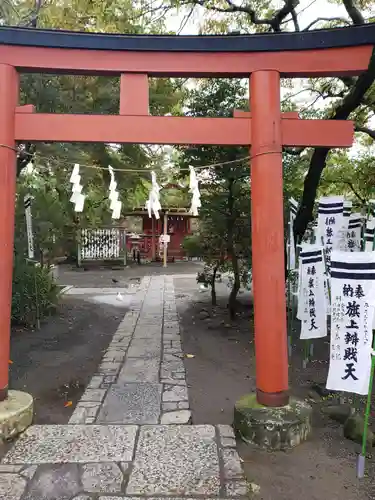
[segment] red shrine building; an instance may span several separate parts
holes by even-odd
[[[185,237],[194,233],[196,225],[196,218],[191,215],[186,208],[167,208],[160,213],[160,218],[156,219],[154,215],[150,218],[147,211],[142,208],[138,208],[126,214],[127,220],[134,217],[141,218],[141,227],[137,237],[128,237],[127,242],[127,247],[129,254],[135,246],[140,249],[142,258],[148,261],[162,260],[162,245],[160,245],[160,236],[167,234],[170,238],[167,249],[167,253],[168,261],[173,261],[186,260],[186,255],[182,247],[183,241]],[[164,229],[165,219],[167,225],[165,234]]]

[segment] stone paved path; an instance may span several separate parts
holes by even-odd
[[[191,419],[172,277],[167,276],[144,277],[132,300],[130,309],[126,314],[104,356],[101,364],[78,404],[68,425],[33,426],[19,438],[0,464],[0,500],[108,500],[137,498],[144,496],[155,499],[169,497],[174,500],[186,498],[228,498],[248,496],[248,488],[243,476],[240,460],[235,448],[236,444],[231,426],[191,425]]]

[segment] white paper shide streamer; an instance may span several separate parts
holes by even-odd
[[[189,166],[190,174],[189,192],[192,194],[192,198],[191,205],[189,213],[190,213],[194,216],[198,216],[199,214],[199,209],[201,206],[199,186],[199,183],[194,168],[191,166]]]
[[[325,293],[325,278],[324,274],[325,270],[323,256],[323,247],[315,245],[304,245],[303,249],[300,254],[300,281],[298,307],[298,316],[301,321],[301,331],[300,338],[304,340],[308,339],[321,338],[327,336],[327,303]]]
[[[326,389],[350,392],[364,395],[368,395],[371,366],[372,340],[372,328],[374,317],[375,291],[375,252],[355,252],[351,253],[333,250],[331,262],[331,295],[332,299],[331,316],[331,337],[329,370]]]
[[[74,205],[74,212],[83,212],[84,204],[86,196],[82,192],[83,187],[81,184],[81,179],[79,167],[79,164],[75,164],[70,178],[70,182],[72,185],[72,194],[70,200]]]
[[[32,220],[32,214],[31,207],[33,198],[31,194],[26,194],[24,198],[24,204],[26,224],[27,239],[28,247],[28,258],[33,260],[34,256],[34,243],[33,239]]]
[[[122,203],[119,199],[119,194],[117,190],[117,183],[115,179],[113,167],[112,168],[109,164],[108,168],[110,176],[109,195],[110,205],[110,209],[112,212],[112,219],[116,220],[120,218],[121,212]]]
[[[156,175],[154,171],[152,171],[151,174],[152,185],[149,194],[149,198],[146,203],[146,207],[150,219],[153,213],[156,219],[160,219],[159,211],[161,210],[160,197],[160,187],[157,182]]]

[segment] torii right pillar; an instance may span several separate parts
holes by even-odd
[[[257,402],[265,406],[278,407],[287,405],[289,400],[288,391],[288,365],[285,288],[283,200],[282,153],[282,122],[280,106],[280,74],[276,71],[262,70],[252,73],[250,80],[251,138],[251,212],[252,234],[252,257],[254,306]]]
[[[260,70],[252,73],[250,80],[251,138],[251,198],[252,254],[255,336],[256,378],[256,393],[245,395],[235,404],[234,417],[234,427],[237,435],[246,441],[268,449],[277,450],[292,448],[308,438],[311,432],[312,408],[304,401],[288,395],[288,365],[284,254],[283,187],[282,145],[318,145],[322,143],[321,130],[323,123],[327,131],[323,139],[335,145],[350,145],[352,134],[351,124],[346,123],[343,136],[338,141],[337,121],[332,128],[331,123],[318,120],[314,123],[281,114],[280,105],[280,74],[274,70]],[[250,113],[240,113],[236,115],[250,118]]]

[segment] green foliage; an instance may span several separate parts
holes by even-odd
[[[58,301],[58,288],[50,274],[49,267],[36,266],[32,263],[28,263],[21,255],[15,258],[13,274],[12,314],[11,318],[13,324],[31,326],[36,326],[38,322],[55,311]]]
[[[150,167],[157,170],[163,166],[166,156],[163,149],[135,144],[112,145],[104,144],[41,144],[36,145],[33,174],[19,175],[17,190],[18,194],[16,232],[17,248],[25,251],[26,246],[23,201],[24,193],[30,193],[34,196],[33,209],[33,222],[37,254],[53,256],[66,253],[72,254],[76,246],[75,239],[78,229],[87,226],[107,226],[113,223],[109,209],[108,190],[110,178],[106,168],[110,165],[116,170],[115,174],[124,212],[143,205],[148,196]],[[48,113],[107,114],[118,114],[120,87],[118,77],[35,74],[21,74],[21,104],[33,104],[38,112]],[[129,0],[105,0],[98,2],[87,0],[62,0],[58,2],[41,2],[42,6],[37,15],[37,27],[81,31],[124,33],[158,33],[164,30],[164,20],[142,3]],[[180,102],[184,94],[183,82],[177,79],[150,78],[150,113],[162,115],[181,111]],[[0,8],[0,22],[15,25],[26,25],[36,14],[36,2],[32,0],[7,0]],[[86,196],[84,212],[76,214],[69,200],[71,193],[70,177],[74,163],[80,163],[83,191]]]
[[[202,257],[204,252],[201,235],[199,234],[193,234],[195,235],[190,235],[185,237],[182,244],[182,247],[187,256],[191,258],[198,257]]]
[[[356,205],[366,205],[370,199],[374,198],[375,182],[374,155],[374,151],[370,148],[364,148],[358,156],[350,157],[346,152],[338,151],[331,154],[322,177],[320,191],[321,195],[342,194],[353,201]]]
[[[229,303],[233,305],[241,283],[241,276],[247,273],[251,259],[250,210],[250,169],[247,149],[238,147],[196,146],[180,148],[180,165],[186,167],[192,165],[199,168],[208,165],[215,165],[203,170],[200,187],[202,206],[200,210],[200,232],[196,240],[191,246],[199,246],[206,265],[204,273],[209,282],[214,271],[230,271],[233,275],[233,285]],[[196,87],[188,93],[186,107],[188,116],[232,116],[234,109],[247,109],[246,87],[242,80],[209,79],[197,83]],[[213,280],[210,286],[215,286]]]

